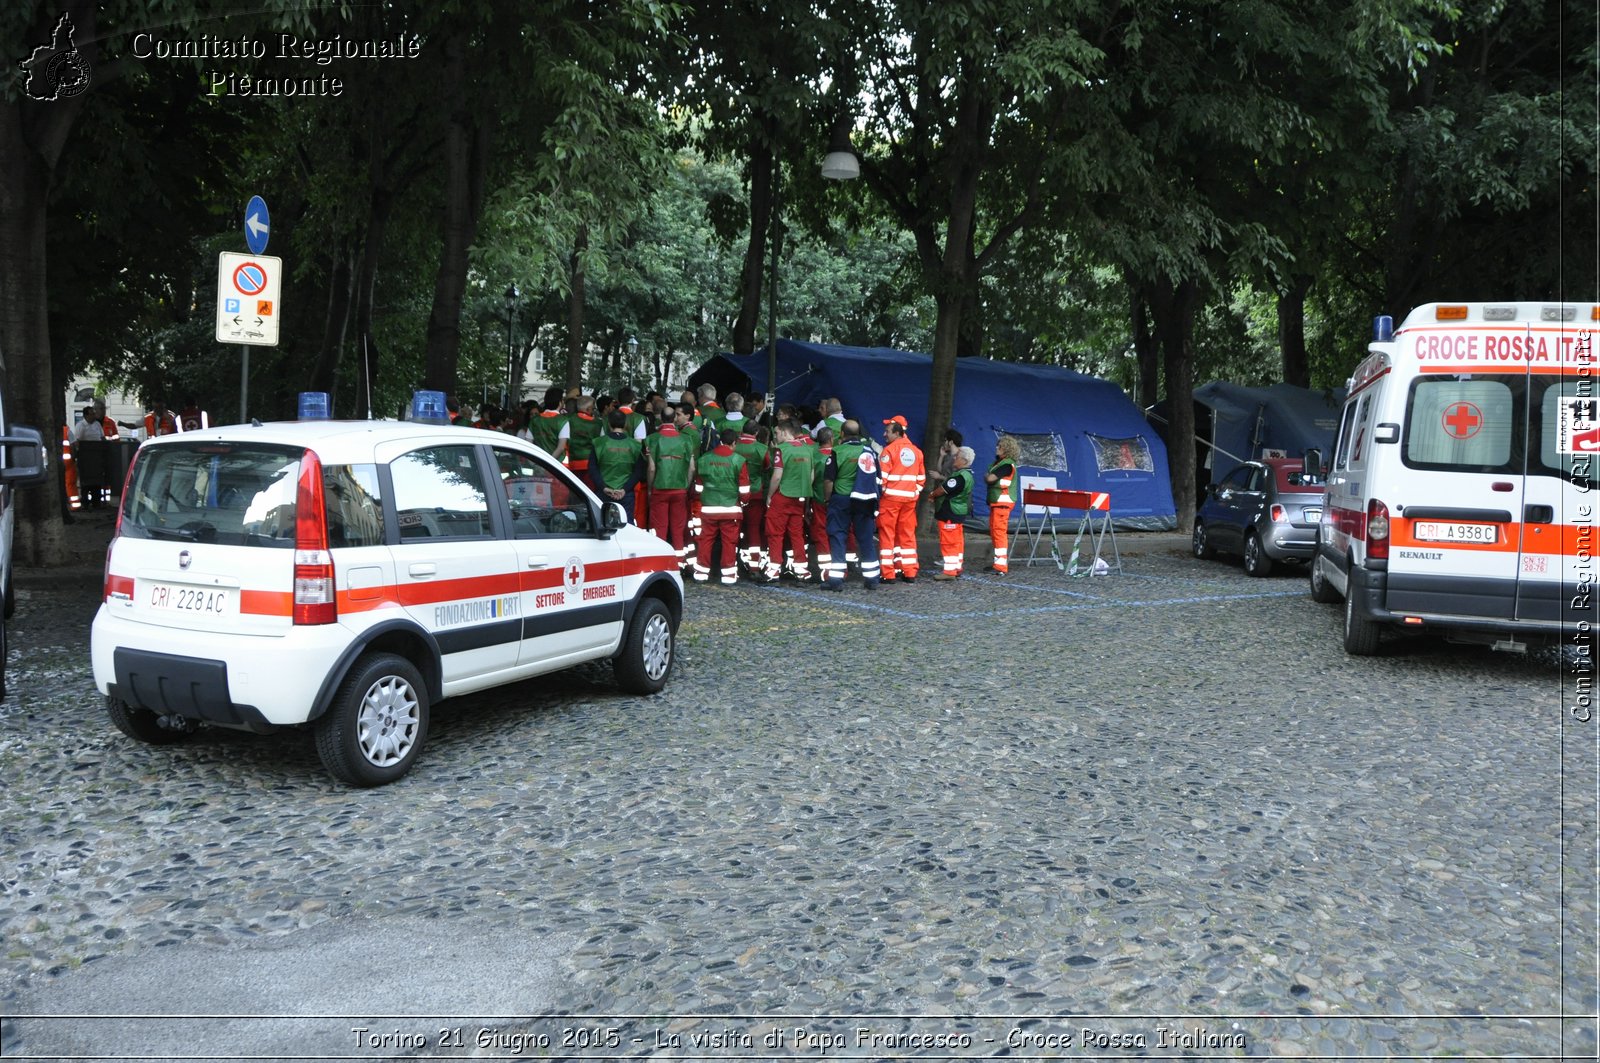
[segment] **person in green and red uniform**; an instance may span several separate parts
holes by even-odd
[[[750,477],[751,489],[749,500],[744,510],[741,559],[751,572],[758,574],[764,571],[766,560],[766,493],[770,471],[769,463],[768,428],[756,426],[746,419],[746,431],[740,435],[734,447],[735,451],[745,458]]]
[[[590,474],[590,466],[594,453],[595,440],[603,433],[603,422],[595,416],[595,397],[587,395],[581,395],[569,401],[572,412],[569,418],[568,467],[591,488],[595,484]]]
[[[635,488],[641,478],[644,444],[626,431],[626,415],[616,408],[607,416],[609,431],[595,441],[591,469],[596,489],[603,499],[617,502],[622,505],[630,522],[637,523],[635,516],[636,497]]]
[[[687,565],[692,547],[687,538],[687,494],[695,472],[697,444],[692,434],[693,403],[682,403],[677,407],[672,424],[664,424],[646,443],[647,477],[649,488],[650,528],[656,535],[672,544],[678,554],[680,566]]]
[[[800,581],[809,580],[804,532],[804,508],[813,491],[814,472],[817,450],[812,443],[797,438],[794,423],[779,423],[775,431],[775,443],[771,452],[772,470],[766,494],[767,508],[766,544],[768,549],[765,582],[774,582],[785,572]],[[786,570],[784,563],[785,540],[790,547],[790,562]]]
[[[723,429],[718,446],[697,459],[696,490],[700,502],[701,528],[697,544],[693,578],[700,582],[709,581],[712,563],[718,564],[720,582],[726,586],[735,585],[738,576],[737,549],[742,508],[750,495],[750,479],[745,459],[734,450],[739,435],[734,429]]]

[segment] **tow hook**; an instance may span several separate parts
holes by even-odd
[[[170,714],[157,717],[158,726],[164,729],[184,733],[191,733],[197,730],[197,726],[191,721],[184,717],[177,715]]]

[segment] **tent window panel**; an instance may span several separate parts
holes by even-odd
[[[1070,471],[1064,445],[1060,435],[1055,433],[1032,434],[1009,432],[1003,429],[997,429],[997,435],[1009,435],[1018,441],[1020,452],[1018,463],[1023,466],[1066,473]]]
[[[1151,450],[1145,437],[1109,438],[1098,436],[1092,433],[1084,433],[1094,449],[1099,472],[1120,471],[1136,471],[1150,473],[1155,471]]]

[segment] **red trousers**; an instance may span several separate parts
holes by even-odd
[[[993,566],[997,572],[1008,572],[1009,546],[1008,523],[1013,504],[1009,503],[990,505],[989,530],[993,552]]]
[[[827,503],[813,499],[808,503],[810,516],[809,521],[809,534],[811,546],[819,565],[819,574],[826,575],[826,571],[821,567],[829,564],[831,551],[827,529]]]
[[[681,561],[687,558],[689,545],[686,536],[688,511],[687,506],[687,490],[680,489],[653,489],[650,494],[650,528],[659,537],[669,542],[677,551]]]
[[[942,557],[942,572],[946,575],[961,575],[964,556],[964,525],[959,521],[942,521],[938,522],[940,548]]]
[[[797,573],[805,573],[807,566],[807,558],[804,534],[804,500],[791,498],[780,493],[772,496],[767,511],[766,537],[768,552],[767,570],[769,574],[775,574],[782,566],[786,537],[792,554],[792,566]]]
[[[747,563],[751,565],[765,564],[766,526],[767,509],[765,497],[752,490],[751,498],[744,508],[743,525],[742,530]]]
[[[702,513],[693,575],[696,580],[709,580],[714,562],[718,564],[720,580],[725,584],[731,584],[737,581],[737,546],[741,516],[736,514],[726,515]],[[716,550],[719,538],[721,543],[720,553]]]
[[[919,570],[916,540],[916,500],[885,497],[881,500],[878,519],[879,549],[882,566],[882,578],[884,582],[890,582],[899,576],[915,579]]]

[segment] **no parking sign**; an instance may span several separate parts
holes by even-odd
[[[231,343],[274,346],[279,342],[281,259],[277,257],[223,252],[219,256],[216,338],[219,343]]]

